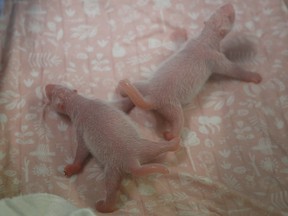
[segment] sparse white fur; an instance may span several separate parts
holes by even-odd
[[[184,47],[161,64],[159,68],[154,75],[149,81],[137,82],[132,84],[127,80],[123,80],[119,82],[118,88],[122,96],[128,96],[135,105],[146,110],[155,110],[165,118],[171,125],[171,131],[164,132],[164,137],[168,140],[180,135],[179,134],[184,122],[182,107],[190,102],[199,92],[212,74],[218,74],[249,82],[259,83],[262,80],[259,74],[247,71],[230,61],[220,50],[220,44],[222,40],[232,29],[235,18],[235,13],[232,4],[226,4],[221,7],[205,22],[205,26],[198,38],[188,40]]]
[[[59,113],[67,115],[71,120],[76,130],[76,136],[78,144],[76,155],[73,164],[65,166],[65,174],[68,176],[81,172],[87,158],[90,154],[95,157],[102,167],[105,173],[106,195],[105,199],[97,202],[96,209],[102,212],[110,212],[115,209],[116,195],[119,186],[123,175],[128,174],[139,176],[146,175],[152,173],[157,173],[167,174],[168,170],[165,166],[155,163],[149,163],[157,156],[168,151],[176,151],[179,146],[179,138],[170,141],[154,142],[141,138],[132,122],[127,115],[112,105],[100,100],[90,100],[78,94],[76,90],[72,90],[59,85],[48,84],[45,88],[46,94],[52,108]]]

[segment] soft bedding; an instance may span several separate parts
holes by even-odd
[[[95,202],[103,197],[103,174],[95,159],[91,159],[81,174],[68,178],[63,175],[63,167],[72,162],[76,148],[76,143],[73,128],[69,121],[49,109],[44,110],[44,100],[43,87],[49,83],[58,83],[78,89],[78,92],[90,98],[99,98],[110,101],[119,97],[115,92],[118,81],[125,78],[132,80],[145,80],[153,73],[159,64],[179,48],[185,39],[182,34],[176,34],[178,29],[185,30],[190,38],[197,36],[202,28],[204,20],[218,7],[228,1],[216,0],[195,1],[183,0],[106,0],[84,0],[80,1],[68,0],[6,0],[0,19],[1,65],[0,108],[0,198],[12,197],[20,194],[47,193],[61,196],[80,208],[94,208]],[[288,93],[287,89],[288,77],[288,17],[287,2],[278,0],[247,1],[231,0],[236,10],[236,24],[233,31],[247,34],[257,45],[258,51],[251,61],[242,63],[248,68],[261,74],[263,80],[259,85],[227,79],[216,78],[209,81],[199,95],[185,108],[185,127],[182,131],[182,148],[176,153],[170,153],[159,160],[167,165],[171,171],[169,175],[154,175],[138,178],[128,178],[123,181],[118,203],[119,210],[110,215],[278,215],[288,215]],[[156,120],[153,114],[135,108],[130,115],[136,123],[143,135],[152,139],[161,139],[155,134]]]
[[[20,196],[11,198],[1,199],[0,202],[1,215],[17,216],[21,215],[22,216],[37,216],[41,215],[46,216],[53,216],[57,215],[62,216],[96,216],[91,209],[85,208],[80,209],[72,205],[64,199],[60,197],[51,194],[39,193],[32,194]]]

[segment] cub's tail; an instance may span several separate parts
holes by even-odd
[[[148,101],[143,96],[135,86],[127,79],[123,80],[121,80],[118,85],[118,88],[126,94],[135,105],[136,106],[141,108],[145,110],[149,110],[154,109],[154,107],[152,103]]]

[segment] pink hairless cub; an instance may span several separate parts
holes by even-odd
[[[224,54],[220,52],[220,41],[231,31],[235,18],[235,12],[232,4],[226,4],[221,7],[205,22],[205,26],[198,38],[188,40],[184,47],[165,61],[163,63],[149,81],[139,82],[132,84],[127,80],[120,81],[118,87],[122,96],[128,96],[135,105],[146,110],[155,110],[165,118],[171,124],[171,131],[164,132],[164,137],[168,140],[178,136],[183,125],[183,115],[182,106],[186,105],[198,94],[202,87],[213,73],[223,75],[247,82],[259,83],[262,77],[257,73],[247,71],[237,65],[226,58]]]
[[[67,115],[71,120],[76,129],[76,133],[78,145],[74,163],[65,167],[65,175],[70,176],[79,173],[82,169],[87,158],[91,153],[104,169],[105,175],[106,195],[105,199],[96,203],[96,209],[101,212],[111,212],[115,210],[116,196],[122,177],[126,174],[131,174],[137,176],[147,175],[153,173],[160,173],[165,174],[169,173],[168,169],[163,165],[156,163],[149,163],[156,157],[161,154],[170,151],[176,151],[179,147],[180,138],[176,138],[170,141],[154,142],[141,138],[133,124],[125,114],[111,105],[100,100],[90,100],[78,94],[76,90],[69,89],[60,85],[49,84],[45,88],[46,95],[52,108],[59,113]]]

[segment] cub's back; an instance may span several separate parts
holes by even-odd
[[[133,149],[138,147],[136,146],[139,142],[139,136],[137,132],[129,118],[125,114],[113,107],[105,103],[95,101],[88,112],[84,113],[85,116],[89,116],[83,124],[83,135],[85,143],[87,147],[91,153],[103,166],[108,165],[111,167],[125,167],[125,162],[134,157]]]
[[[98,131],[104,134],[118,136],[132,135],[136,135],[137,133],[136,129],[133,123],[128,116],[121,111],[117,109],[111,105],[102,101],[97,100],[93,101],[90,101],[88,105],[89,108],[85,109],[86,111],[83,113],[85,121],[83,122],[92,128],[86,128],[91,130],[91,132],[96,132]]]

